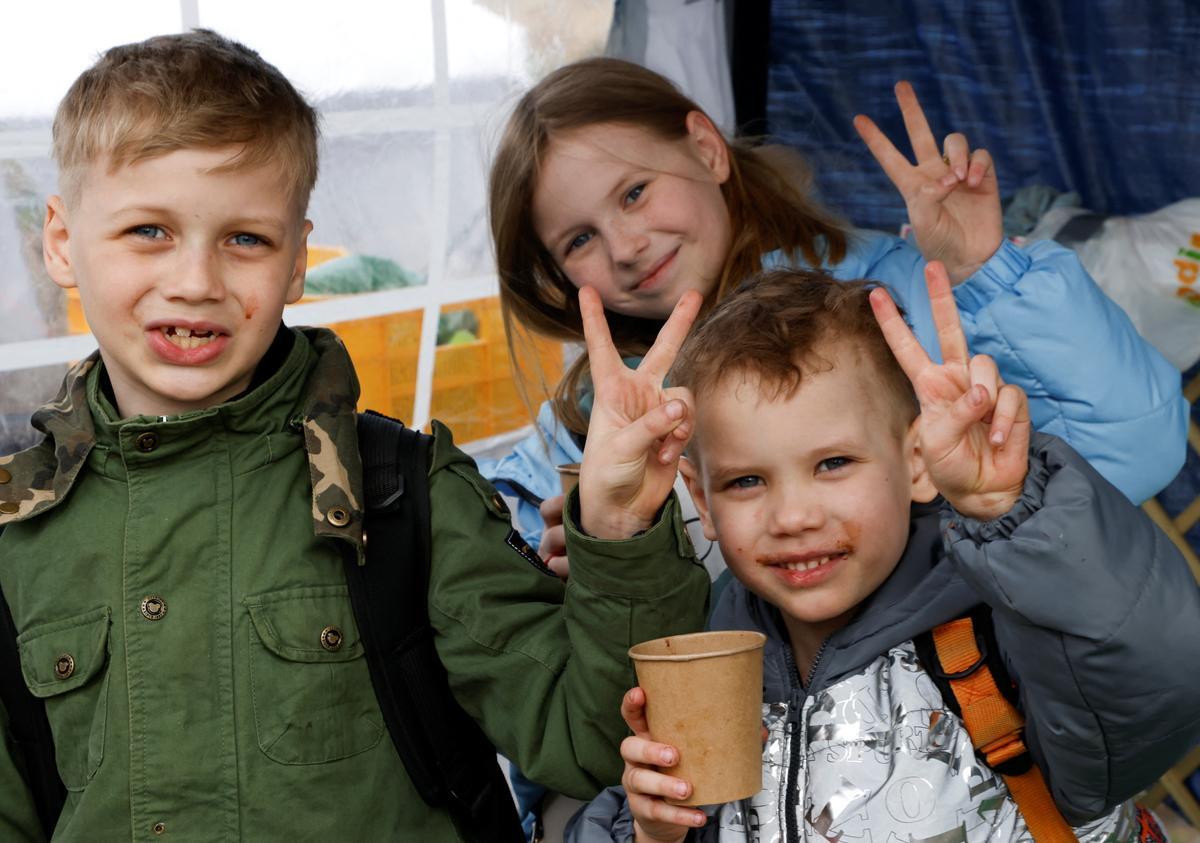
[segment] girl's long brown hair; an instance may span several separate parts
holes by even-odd
[[[500,295],[510,350],[516,367],[515,337],[519,327],[562,341],[583,341],[582,325],[575,288],[539,240],[532,221],[532,202],[543,154],[554,135],[606,122],[636,126],[668,142],[686,138],[688,113],[702,110],[661,75],[635,64],[616,59],[598,58],[572,63],[550,74],[520,98],[505,128],[489,176],[489,216],[499,275]],[[814,265],[839,262],[846,254],[846,233],[842,224],[810,197],[811,177],[800,155],[774,147],[758,147],[741,140],[729,142],[730,176],[721,187],[730,216],[733,241],[718,283],[705,306],[710,306],[760,268],[762,255],[779,248]],[[586,354],[572,363],[554,393],[556,415],[573,431],[585,434],[588,422],[577,404],[581,381],[589,374]],[[651,346],[663,322],[605,312],[614,342],[623,355],[642,355]]]

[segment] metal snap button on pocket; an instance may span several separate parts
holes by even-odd
[[[331,625],[324,628],[321,632],[320,637],[320,641],[323,648],[329,651],[335,651],[341,648],[344,640],[342,633],[339,628]]]
[[[75,671],[75,662],[73,658],[70,654],[63,654],[58,657],[55,663],[54,669],[56,678],[60,680],[64,680],[72,676]]]

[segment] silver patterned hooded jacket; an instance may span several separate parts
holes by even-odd
[[[1155,525],[1060,440],[1036,433],[1030,455],[1030,471],[1018,505],[999,520],[983,523],[960,517],[949,508],[915,507],[906,551],[890,578],[862,604],[854,620],[827,639],[807,679],[800,681],[778,610],[734,581],[723,593],[709,623],[713,628],[758,629],[769,636],[764,655],[764,718],[770,735],[764,748],[764,789],[754,798],[711,808],[709,823],[686,839],[700,841],[812,841],[885,843],[1031,840],[1029,833],[1001,778],[977,759],[968,735],[917,658],[912,638],[983,603],[990,604],[997,642],[1020,695],[1028,743],[1061,811],[1082,841],[1136,840],[1138,827],[1129,800],[1200,739],[1200,593],[1182,557]],[[621,788],[607,790],[576,817],[567,838],[574,843],[633,840],[632,820]]]

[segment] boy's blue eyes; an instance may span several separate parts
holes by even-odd
[[[843,467],[851,462],[850,458],[838,456],[826,459],[821,461],[818,465],[818,471],[829,471]]]
[[[638,199],[644,190],[645,188],[645,184],[638,184],[631,189],[625,196],[625,204],[630,204]]]
[[[817,465],[817,474],[839,470],[852,463],[854,459],[844,456],[837,456],[821,460]],[[750,489],[761,485],[765,482],[760,475],[745,475],[734,478],[726,484],[726,488],[733,489]]]
[[[732,480],[729,485],[732,488],[738,488],[742,489],[751,488],[760,484],[762,480],[759,476],[753,475],[738,477]]]
[[[167,235],[166,231],[158,225],[147,224],[135,226],[129,229],[129,233],[146,239],[157,240],[165,239]],[[254,247],[265,243],[266,241],[256,235],[243,232],[232,235],[229,240],[232,244],[239,247]]]

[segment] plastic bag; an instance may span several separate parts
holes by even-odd
[[[1149,214],[1124,217],[1114,216],[1103,219],[1086,239],[1076,240],[1064,236],[1072,219],[1090,213],[1078,208],[1059,208],[1049,211],[1030,235],[1029,240],[1053,238],[1075,249],[1085,267],[1105,293],[1126,311],[1141,335],[1177,367],[1186,371],[1200,359],[1200,197],[1180,201]]]
[[[335,258],[313,267],[306,273],[305,292],[311,294],[340,294],[359,293],[416,286],[425,283],[421,277],[389,259],[367,255],[354,254]]]

